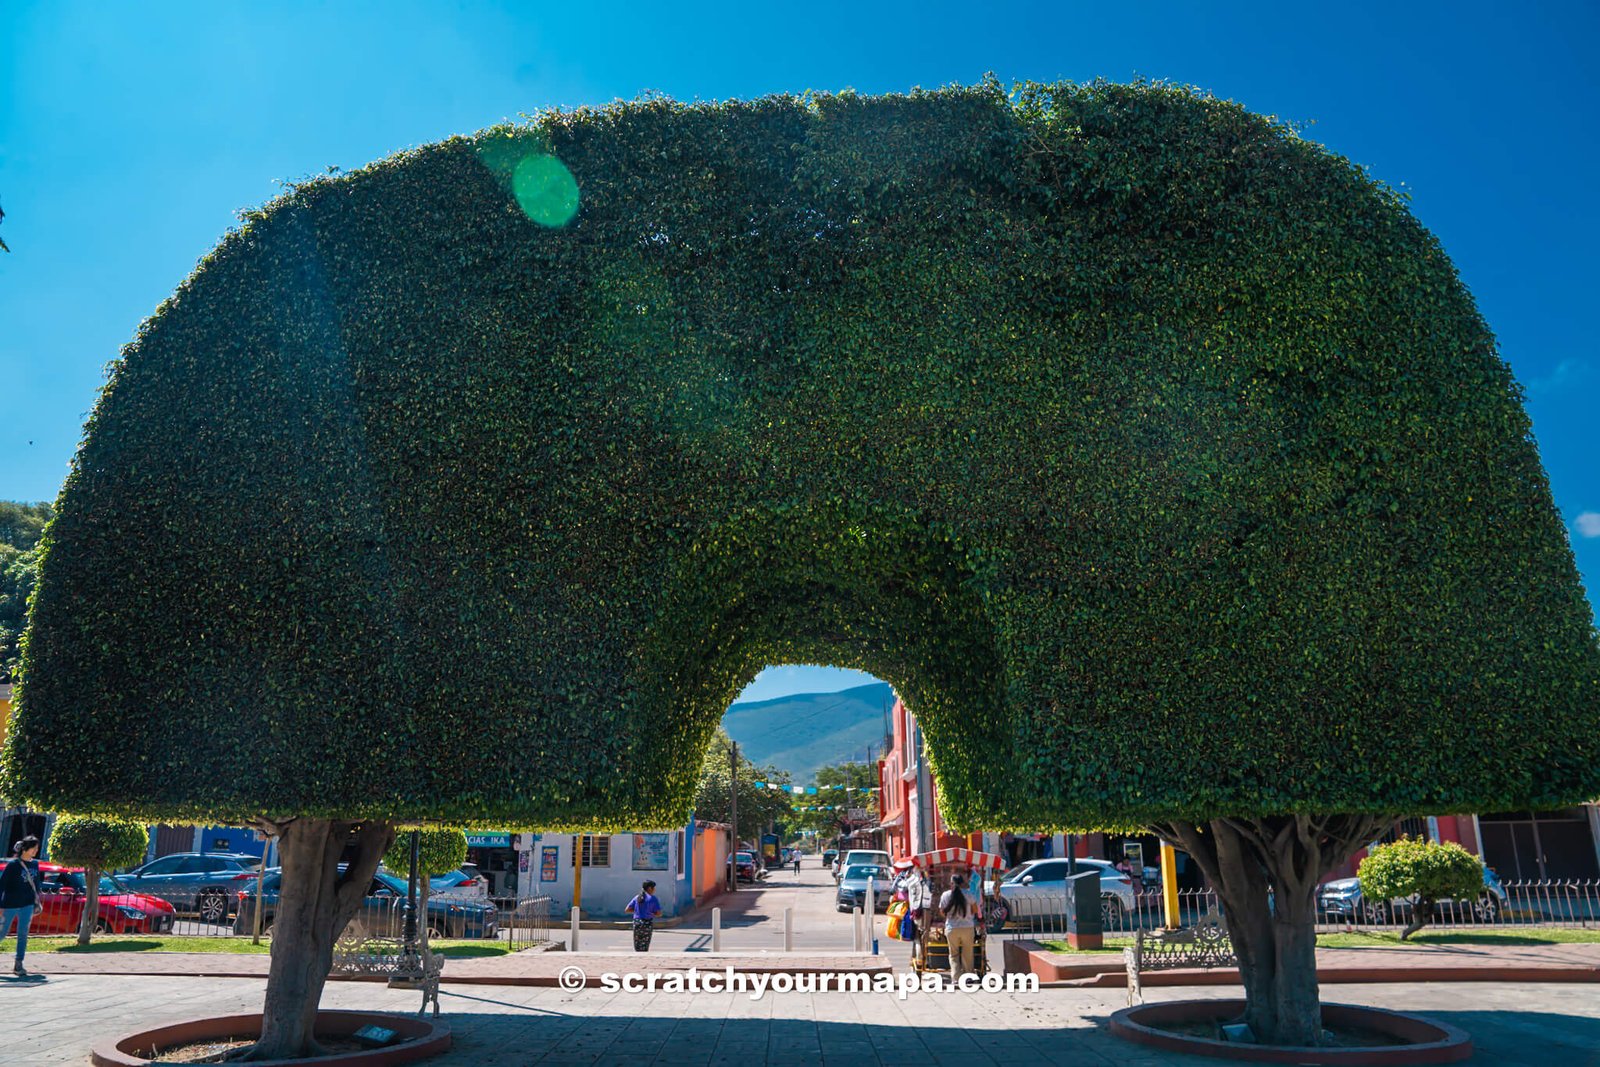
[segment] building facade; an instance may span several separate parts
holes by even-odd
[[[880,827],[884,849],[896,860],[946,847],[975,846],[977,835],[970,839],[950,832],[939,809],[936,787],[926,755],[926,743],[915,716],[897,695],[891,711],[891,734],[885,741],[885,754],[878,762]]]
[[[530,847],[525,871],[519,860],[518,897],[549,896],[551,917],[557,922],[566,917],[576,901],[585,919],[628,919],[625,906],[646,879],[655,881],[663,918],[678,915],[695,904],[696,846],[716,856],[718,839],[723,841],[721,855],[726,862],[726,832],[712,824],[699,834],[693,819],[683,830],[582,835],[547,833],[522,835]],[[572,860],[582,855],[581,887]]]

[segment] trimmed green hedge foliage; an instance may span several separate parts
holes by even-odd
[[[1442,900],[1474,901],[1484,892],[1484,869],[1478,858],[1455,842],[1435,842],[1423,839],[1402,838],[1389,844],[1376,846],[1359,862],[1358,875],[1365,900],[1378,903],[1415,896],[1430,902]]]
[[[50,836],[48,852],[51,862],[101,871],[109,871],[136,866],[143,862],[149,845],[149,832],[146,826],[122,818],[90,815],[63,815],[55,822]]]
[[[430,877],[446,874],[462,866],[466,860],[468,845],[466,833],[458,828],[422,827],[419,831],[419,876]],[[405,876],[409,874],[411,849],[411,830],[401,829],[396,834],[395,840],[382,859],[382,865],[392,872]]]
[[[900,97],[823,96],[684,106],[661,99],[553,115],[396,155],[353,174],[309,182],[244,220],[140,330],[98,402],[47,540],[4,784],[37,806],[113,808],[164,820],[303,813],[591,829],[679,825],[708,739],[738,688],[764,663],[821,660],[890,679],[924,722],[952,825],[1033,828],[1292,812],[1416,812],[1543,807],[1600,796],[1600,649],[1515,383],[1451,262],[1397,196],[1345,160],[1240,107],[1167,86],[1033,85],[1009,94],[991,83]]]

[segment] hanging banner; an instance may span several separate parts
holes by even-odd
[[[655,833],[651,834],[635,833],[633,837],[633,862],[632,869],[636,871],[668,871],[669,833]]]
[[[544,846],[541,851],[540,882],[555,882],[557,878],[559,848],[555,846]]]

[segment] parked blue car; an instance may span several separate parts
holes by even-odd
[[[246,882],[252,882],[261,863],[261,857],[242,853],[197,853],[189,852],[162,856],[116,878],[131,892],[153,896],[171,903],[176,911],[197,914],[201,921],[212,923],[226,923],[238,892]]]
[[[1329,920],[1358,920],[1371,924],[1380,925],[1399,920],[1412,906],[1412,900],[1368,901],[1364,899],[1359,879],[1352,877],[1330,880],[1317,888],[1318,910]],[[1475,901],[1458,903],[1462,906],[1470,904],[1471,921],[1487,923],[1496,921],[1508,900],[1508,895],[1497,874],[1486,866],[1483,871],[1484,890]],[[1444,900],[1436,902],[1436,909],[1445,914],[1452,914],[1461,919],[1468,918],[1466,910],[1456,911],[1458,902]]]
[[[495,906],[459,899],[430,899],[427,908],[428,930],[433,938],[494,938],[498,936],[499,911]],[[400,906],[407,894],[407,880],[380,870],[375,874],[362,907],[352,921],[352,927],[358,927],[357,936],[400,937],[403,913]],[[240,934],[253,933],[256,904],[256,888],[253,880],[237,893],[234,932]],[[275,916],[281,882],[281,868],[271,868],[264,874],[262,890],[262,929],[269,929]]]

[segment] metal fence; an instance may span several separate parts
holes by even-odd
[[[513,951],[551,942],[550,910],[551,898],[545,895],[532,898],[517,900],[511,909],[502,911],[501,928],[502,936],[509,940]]]
[[[94,912],[93,930],[97,935],[225,937],[252,936],[256,933],[257,887],[252,877],[246,889],[235,890],[220,901],[214,895],[187,891],[166,893],[164,899],[144,889],[138,895],[117,892],[113,885],[102,892]],[[550,941],[550,902],[548,896],[500,901],[432,893],[426,909],[426,925],[435,938],[500,940],[509,942],[514,951]],[[81,888],[46,879],[39,900],[42,910],[32,917],[30,937],[77,935],[88,902]],[[404,930],[405,897],[372,895],[363,902],[345,935],[354,938],[399,938]],[[264,938],[270,938],[277,894],[268,888],[259,931]],[[419,899],[419,920],[424,919]]]
[[[1524,926],[1549,926],[1600,928],[1600,881],[1535,881],[1502,883],[1503,895],[1487,892],[1479,900],[1436,903],[1428,927],[1482,929]],[[1317,930],[1324,933],[1372,929],[1394,931],[1404,928],[1413,919],[1413,905],[1402,901],[1369,904],[1359,896],[1331,897],[1318,893]],[[1003,933],[1014,938],[1064,938],[1068,927],[1065,894],[1059,898],[1042,896],[1009,901],[1011,915]],[[1108,935],[1129,934],[1138,929],[1153,930],[1167,926],[1162,894],[1146,891],[1129,898],[1103,893],[1101,912],[1103,928]],[[1190,926],[1209,909],[1220,909],[1217,894],[1209,889],[1178,891],[1180,924]]]

